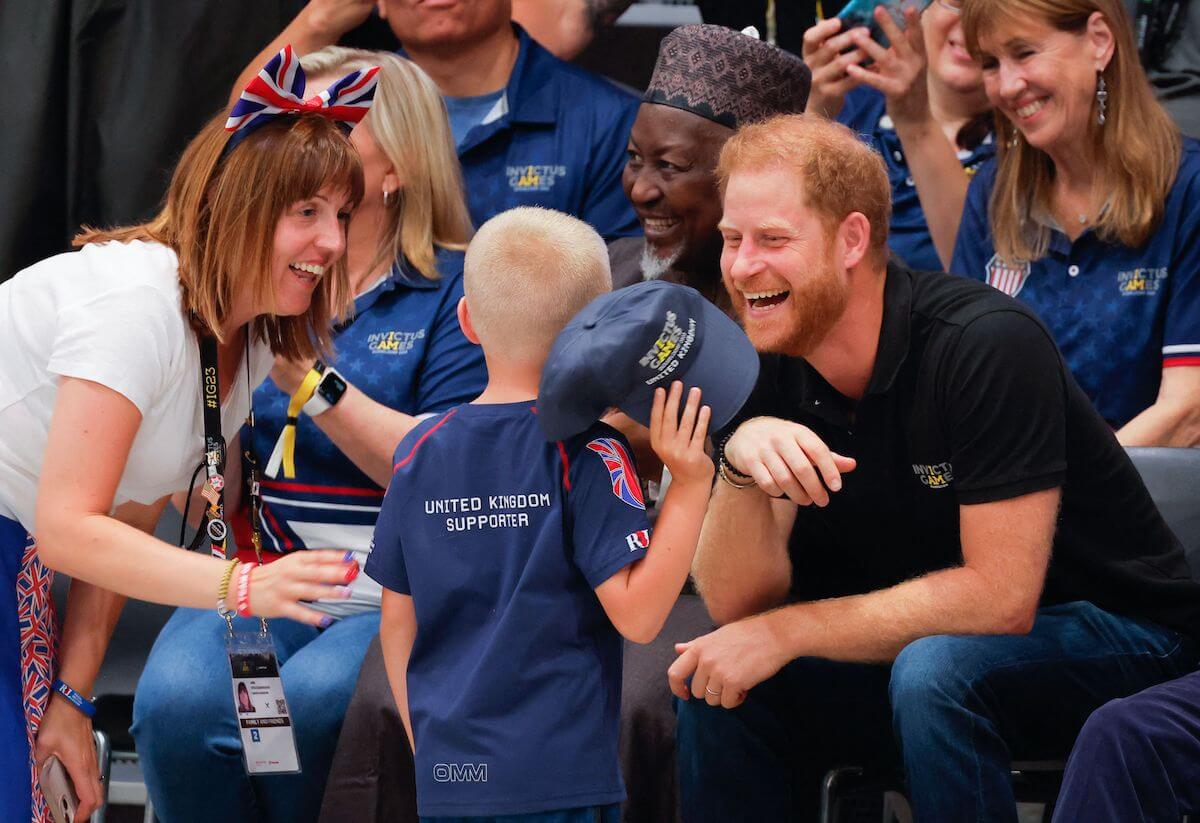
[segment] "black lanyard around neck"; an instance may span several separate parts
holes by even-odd
[[[228,531],[224,510],[224,474],[226,463],[226,442],[222,434],[220,391],[217,340],[210,335],[199,336],[200,368],[204,438],[204,459],[197,471],[205,470],[207,478],[200,494],[208,504],[199,529],[188,546],[189,550],[198,550],[205,536],[210,540],[212,556],[226,560]],[[261,563],[261,533],[259,519],[261,508],[261,494],[256,463],[251,450],[254,423],[253,408],[253,388],[250,384],[250,338],[251,330],[247,328],[245,352],[249,412],[247,420],[248,431],[243,450],[243,475],[250,505],[249,515],[252,541],[256,556]],[[187,512],[185,507],[184,520],[186,524]]]

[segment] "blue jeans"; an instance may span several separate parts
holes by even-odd
[[[1100,820],[1178,823],[1183,815],[1200,814],[1200,671],[1186,676],[1105,704],[1091,715],[1081,731],[1069,760],[1054,817],[1055,823]]]
[[[240,740],[236,726],[228,660],[225,649],[226,624],[213,610],[178,609],[158,636],[136,690],[132,730],[147,785],[159,819],[172,823],[219,820],[240,821],[264,820],[291,823],[316,820],[337,739],[367,646],[380,629],[378,611],[337,619],[326,631],[283,618],[269,621],[294,726],[302,770],[299,774],[250,777],[245,773]],[[257,631],[259,621],[235,617],[235,631]]]
[[[817,658],[799,658],[752,691],[745,703],[733,711],[715,708],[695,699],[678,702],[678,745],[683,817],[686,823],[816,819],[822,774],[837,765],[902,766],[917,821],[979,821],[1013,823],[1017,820],[1009,770],[1011,760],[1063,758],[1091,711],[1114,697],[1127,695],[1191,670],[1197,661],[1197,646],[1173,631],[1145,621],[1116,616],[1084,601],[1040,609],[1031,633],[1020,636],[930,636],[904,647],[891,666],[839,663]]]

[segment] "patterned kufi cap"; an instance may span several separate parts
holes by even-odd
[[[702,24],[677,27],[663,39],[650,83],[642,100],[686,110],[731,128],[779,114],[798,113],[805,109],[811,85],[811,71],[799,57],[746,34],[719,25]]]

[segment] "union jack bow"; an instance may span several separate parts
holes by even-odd
[[[230,147],[258,127],[283,115],[309,112],[318,114],[351,127],[366,115],[373,99],[379,70],[377,66],[349,74],[318,95],[305,99],[305,74],[291,47],[287,45],[250,81],[233,107],[225,125],[226,130],[234,133],[229,142]]]

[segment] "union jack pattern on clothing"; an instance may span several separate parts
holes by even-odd
[[[237,133],[231,142],[282,115],[312,112],[351,126],[361,120],[369,110],[377,84],[378,66],[356,71],[338,81],[318,95],[305,99],[305,73],[289,44],[265,66],[248,84],[235,104],[226,123],[226,130]]]
[[[54,572],[40,562],[33,537],[29,535],[24,550],[21,568],[16,579],[21,681],[30,759],[29,763],[33,798],[33,823],[50,823],[51,819],[45,799],[40,791],[34,754],[34,744],[37,732],[50,695],[57,647],[57,634],[54,606],[50,590]]]
[[[631,507],[645,510],[645,505],[638,477],[631,458],[621,443],[612,438],[594,438],[586,447],[600,456],[609,472],[614,495]]]

